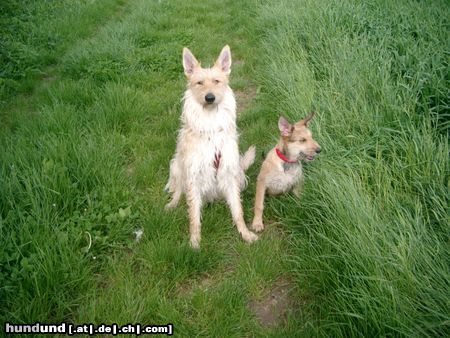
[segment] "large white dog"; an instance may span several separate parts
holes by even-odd
[[[219,198],[224,198],[230,207],[233,220],[245,241],[252,242],[258,239],[257,235],[250,231],[245,224],[240,196],[240,192],[246,185],[245,171],[254,162],[255,150],[253,146],[248,149],[244,156],[239,156],[238,143],[238,136],[236,128],[236,103],[233,92],[227,83],[231,69],[231,55],[229,46],[224,46],[214,66],[210,68],[203,68],[188,48],[183,48],[183,63],[184,71],[188,81],[181,119],[182,125],[178,136],[176,152],[170,164],[170,176],[166,188],[172,195],[172,201],[166,206],[168,209],[176,207],[183,193],[185,194],[188,207],[190,223],[190,243],[193,248],[199,248],[201,237],[201,209],[204,202],[209,202]]]

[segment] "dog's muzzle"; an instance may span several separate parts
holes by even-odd
[[[302,152],[300,152],[299,156],[301,160],[305,160],[309,162],[312,161],[313,161],[320,151],[319,149],[317,152],[317,150],[316,149],[315,154],[310,155]]]
[[[207,93],[205,96],[205,100],[208,104],[212,104],[215,100],[215,98],[214,94],[210,93]]]

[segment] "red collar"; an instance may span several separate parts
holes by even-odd
[[[276,152],[276,153],[280,159],[284,161],[284,162],[291,163],[298,163],[298,161],[294,161],[290,160],[277,148],[275,148]]]

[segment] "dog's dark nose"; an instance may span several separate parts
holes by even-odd
[[[317,154],[321,152],[321,148],[317,148],[315,151]]]
[[[213,103],[215,100],[215,96],[211,93],[207,93],[205,97],[205,101],[208,103]]]

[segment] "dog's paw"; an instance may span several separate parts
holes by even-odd
[[[178,202],[173,200],[172,201],[166,204],[165,206],[165,210],[168,211],[173,209],[177,206]]]
[[[199,250],[200,248],[200,237],[192,236],[191,236],[190,240],[190,244],[191,248],[195,250]]]
[[[264,225],[262,221],[260,222],[253,222],[252,225],[252,229],[257,232],[262,232],[260,231],[264,230]]]
[[[241,233],[242,237],[247,243],[251,243],[257,240],[258,240],[258,235],[250,231],[248,231],[244,233]]]

